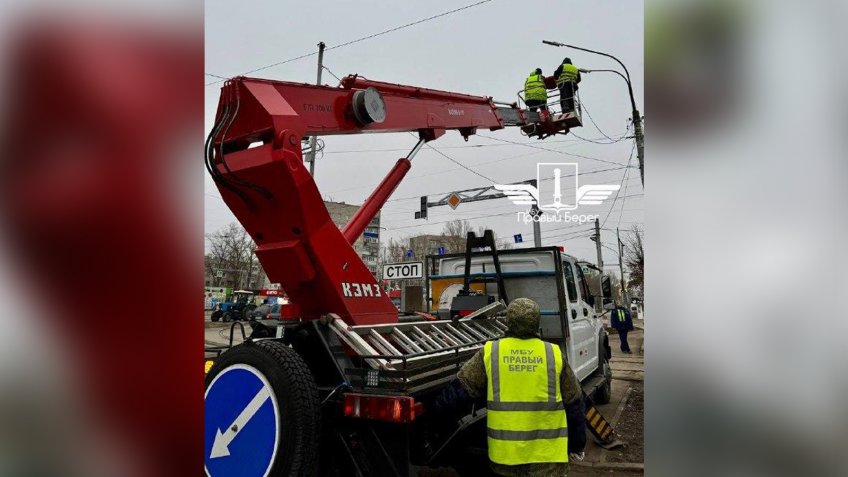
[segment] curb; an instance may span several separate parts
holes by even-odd
[[[614,428],[620,418],[625,406],[626,405],[633,390],[632,386],[627,388],[618,406],[617,407],[612,419],[608,423]]]
[[[632,386],[627,388],[612,418],[609,422],[610,425],[614,430],[618,421],[619,421],[625,407],[628,402],[633,390]],[[599,465],[605,465],[608,452],[608,449],[602,449],[600,456],[600,460]]]
[[[633,382],[644,382],[644,378],[631,377],[619,376],[620,377],[613,376],[612,380],[617,380]]]
[[[575,462],[569,462],[569,465],[591,468],[601,470],[621,470],[644,471],[644,463],[608,463],[604,462],[598,463],[573,461]]]

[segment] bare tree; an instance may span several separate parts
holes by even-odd
[[[451,237],[459,237],[463,238],[467,237],[467,233],[473,231],[469,221],[461,219],[455,219],[444,224],[442,234],[443,235]]]
[[[514,246],[513,242],[507,238],[499,239],[496,231],[492,230],[493,237],[497,246],[498,250],[512,249]],[[477,230],[476,234],[479,238],[483,236],[487,228],[483,226],[479,226]]]
[[[260,284],[258,283],[263,271],[254,253],[256,246],[252,239],[238,223],[231,223],[217,231],[206,235],[210,247],[204,261],[206,270],[209,275],[216,277],[219,270],[224,273],[224,282],[230,282],[235,289],[252,287],[257,288]],[[221,285],[220,281],[216,278],[216,284]]]
[[[457,219],[444,224],[442,233],[438,235],[414,236],[405,236],[396,240],[392,238],[382,243],[380,253],[379,264],[401,262],[409,259],[406,254],[412,249],[412,260],[423,260],[428,255],[437,254],[438,248],[444,248],[444,254],[465,252],[468,231],[473,232],[479,237],[483,235],[486,227],[479,227],[476,231],[467,220]],[[512,248],[512,244],[502,239],[496,246],[500,249],[507,249]]]
[[[465,249],[467,236],[468,232],[475,232],[477,237],[482,237],[487,229],[485,226],[479,226],[475,231],[468,220],[457,219],[444,224],[442,235],[449,237],[448,241],[450,250],[447,252],[463,252]],[[493,236],[496,242],[497,249],[509,249],[513,248],[513,243],[505,239],[499,240],[496,232],[493,230]]]
[[[408,243],[407,239],[396,240],[391,237],[388,241],[383,243],[380,252],[380,263],[394,263],[402,261],[406,254],[407,248],[406,243]]]
[[[644,288],[644,274],[643,231],[640,227],[634,226],[624,241],[624,262],[630,277],[627,283],[627,288],[636,296],[642,297]]]

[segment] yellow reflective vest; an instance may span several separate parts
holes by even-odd
[[[558,85],[567,82],[571,82],[576,81],[578,76],[579,72],[577,67],[571,64],[563,63],[561,73],[557,81]]]
[[[546,102],[547,100],[547,89],[546,89],[543,76],[533,73],[526,78],[524,90],[525,96],[525,101],[530,100],[534,100]]]
[[[543,463],[568,462],[568,438],[567,421],[560,386],[560,378],[564,367],[560,347],[536,338],[526,339],[504,338],[499,340],[487,342],[484,347],[484,362],[487,378],[487,426],[489,459],[493,462],[508,465]]]

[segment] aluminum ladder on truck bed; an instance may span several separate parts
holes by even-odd
[[[441,320],[371,325],[350,326],[338,317],[331,314],[328,324],[331,330],[363,360],[367,367],[344,370],[351,384],[366,387],[381,388],[412,393],[425,390],[453,379],[462,364],[488,341],[502,338],[507,328],[503,314],[506,307],[502,302],[495,302],[476,311],[467,317],[457,320]]]

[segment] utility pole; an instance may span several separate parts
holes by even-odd
[[[310,151],[307,160],[309,163],[309,167],[310,175],[314,176],[315,160],[316,156],[317,138],[315,135],[310,138]],[[321,85],[323,66],[323,53],[326,45],[322,42],[319,42],[318,65],[316,85]]]
[[[533,223],[534,245],[537,248],[542,246],[541,237],[541,233],[540,220],[534,220],[541,217],[542,212],[535,204],[530,212],[534,218]]]
[[[595,224],[595,240],[598,259],[599,279],[599,295],[596,299],[596,303],[595,307],[597,311],[603,311],[603,270],[604,268],[602,254],[602,245],[601,241],[599,220],[596,217]]]
[[[620,233],[619,228],[616,229],[617,235],[618,246],[619,254],[619,263],[621,282],[621,287],[622,299],[629,307],[629,301],[626,290],[626,283],[624,278],[623,261],[623,248],[622,243],[620,239]]]
[[[639,166],[642,186],[644,186],[644,134],[642,124],[642,120],[640,112],[634,106],[633,113],[633,121],[634,127],[638,161],[639,161]]]

